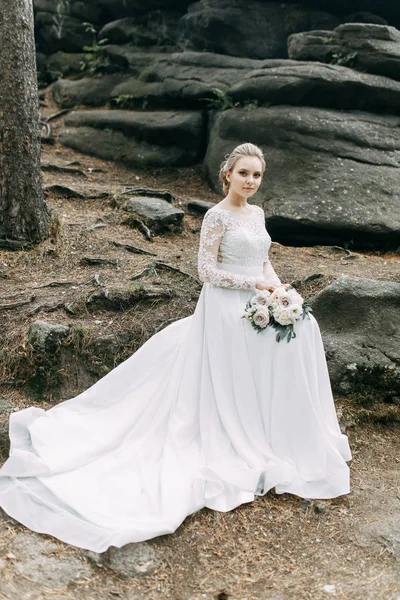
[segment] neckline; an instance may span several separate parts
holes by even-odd
[[[244,214],[221,207],[217,204],[213,209],[217,211],[222,211],[229,214],[230,215],[235,215],[238,217],[244,217],[244,220],[248,220],[248,217],[253,217],[256,212],[254,209],[254,205],[248,205],[252,207],[252,210],[247,217]]]

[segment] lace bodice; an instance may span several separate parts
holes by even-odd
[[[277,285],[281,283],[268,258],[268,253],[271,243],[271,239],[265,228],[265,219],[264,212],[260,207],[253,205],[251,213],[247,216],[224,209],[217,205],[207,211],[203,219],[198,257],[198,269],[201,280],[217,286],[239,289],[251,289],[255,287],[257,277],[235,274],[220,268],[219,263],[225,263],[234,265],[254,267],[259,266],[263,268],[263,275],[266,280]]]

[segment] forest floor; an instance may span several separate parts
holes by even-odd
[[[47,598],[52,599],[200,600],[292,600],[337,598],[343,600],[400,600],[400,428],[395,424],[360,423],[345,398],[337,398],[336,403],[355,424],[348,432],[353,455],[351,466],[352,492],[347,496],[328,501],[307,503],[294,496],[269,493],[226,514],[204,509],[186,518],[175,533],[149,540],[157,558],[158,568],[145,576],[127,577],[116,573],[87,552],[56,541],[50,548],[50,536],[37,536],[4,515],[0,515],[0,599],[14,600]],[[48,204],[56,210],[58,223],[52,238],[30,251],[0,252],[0,306],[22,302],[20,307],[0,310],[3,356],[2,384],[0,402],[16,410],[35,403],[12,383],[18,380],[18,360],[23,360],[28,326],[36,319],[79,325],[95,335],[126,330],[137,313],[133,311],[82,311],[74,318],[64,310],[82,294],[95,289],[94,274],[109,286],[130,286],[130,278],[155,260],[170,264],[195,277],[201,216],[186,211],[187,204],[192,198],[217,202],[221,197],[211,191],[201,176],[201,168],[137,170],[79,154],[56,144],[43,146],[43,186],[66,186],[83,195],[72,199],[60,187],[46,192]],[[273,242],[269,256],[282,280],[291,282],[319,274],[300,289],[305,296],[327,285],[341,274],[400,282],[400,254],[393,253],[345,251],[334,247],[289,248]],[[150,243],[140,232],[122,224],[122,212],[112,199],[115,195],[134,185],[171,190],[185,213],[183,233],[155,236]],[[142,337],[137,338],[132,350],[164,323],[192,314],[199,294],[192,280],[172,273],[166,282],[184,291],[166,308],[155,305],[142,310]],[[114,264],[91,266],[80,262],[85,255],[115,260]],[[132,254],[113,242],[135,245],[157,256]],[[85,566],[82,578],[64,575],[79,564]],[[55,134],[62,120],[53,122]],[[55,167],[76,170],[63,172]]]

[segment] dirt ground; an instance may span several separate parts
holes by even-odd
[[[161,564],[152,574],[128,579],[114,573],[108,567],[94,565],[87,552],[57,542],[57,550],[51,554],[63,561],[76,557],[90,567],[91,577],[56,587],[25,574],[18,566],[18,557],[10,549],[16,536],[27,530],[4,515],[0,518],[0,599],[14,600],[47,598],[110,599],[237,600],[289,600],[337,598],[344,600],[400,600],[400,442],[398,426],[360,425],[355,418],[355,426],[349,430],[353,459],[351,466],[352,491],[348,496],[329,501],[308,503],[289,495],[278,496],[271,492],[228,513],[220,513],[205,509],[187,518],[175,533],[148,541]],[[98,334],[124,329],[133,316],[132,312],[86,311],[73,318],[64,308],[95,287],[93,276],[97,275],[110,286],[128,285],[131,277],[156,260],[172,265],[195,277],[199,231],[202,217],[188,212],[185,207],[191,198],[217,202],[221,197],[211,191],[201,177],[201,168],[136,170],[76,153],[56,144],[43,146],[43,186],[66,186],[83,194],[85,198],[69,198],[60,189],[46,192],[48,202],[58,215],[58,232],[34,250],[14,252],[0,251],[0,307],[21,302],[20,306],[0,310],[0,326],[3,333],[3,349],[23,357],[26,334],[30,323],[39,318],[60,323],[77,323]],[[348,252],[332,247],[292,248],[273,243],[270,257],[282,281],[299,281],[317,273],[322,276],[301,285],[302,294],[308,295],[343,274],[400,282],[400,254]],[[121,212],[112,200],[114,195],[133,185],[171,190],[185,213],[183,233],[156,237],[150,242],[138,231],[123,225]],[[10,403],[16,409],[32,404],[17,385],[18,375],[10,364],[5,363],[1,375],[0,399]],[[170,305],[168,314],[160,315],[159,324],[193,313],[198,293],[192,282],[192,293]],[[112,265],[90,266],[81,263],[83,255],[115,259]],[[137,245],[157,256],[132,254],[113,242]],[[337,407],[354,415],[343,398],[337,398]],[[75,173],[58,171],[48,164],[76,169]],[[62,119],[52,123],[56,133]],[[56,112],[50,104],[47,111]],[[267,174],[263,185],[269,185]]]

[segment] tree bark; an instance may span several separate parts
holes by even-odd
[[[48,237],[50,224],[50,212],[44,200],[40,166],[40,138],[38,93],[36,75],[36,63],[34,39],[34,24],[32,0],[0,0],[0,247],[18,248],[35,244]]]

